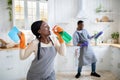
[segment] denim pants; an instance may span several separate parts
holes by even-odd
[[[96,70],[96,63],[92,63],[91,66],[92,72],[95,72]],[[81,73],[82,67],[83,66],[79,66],[78,69],[78,73]]]

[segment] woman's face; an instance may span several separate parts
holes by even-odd
[[[41,26],[38,32],[39,33],[42,35],[47,36],[48,36],[52,33],[50,33],[50,28],[46,22],[42,22]]]

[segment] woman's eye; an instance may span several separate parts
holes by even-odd
[[[45,27],[49,25],[45,24],[44,27],[45,25]]]
[[[45,28],[45,30],[49,30],[49,28]]]

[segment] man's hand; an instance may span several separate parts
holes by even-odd
[[[80,43],[80,47],[83,47],[88,46],[88,42],[86,41],[84,42],[81,44]]]

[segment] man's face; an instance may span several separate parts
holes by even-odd
[[[84,24],[83,23],[79,23],[77,29],[78,30],[82,30],[84,26]]]

